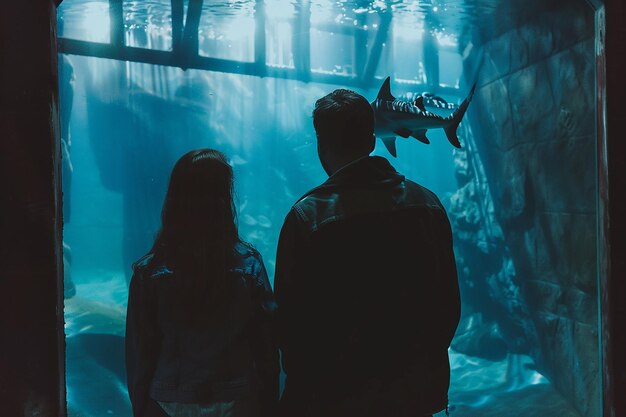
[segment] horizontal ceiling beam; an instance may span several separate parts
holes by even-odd
[[[115,47],[109,44],[100,43],[64,38],[58,38],[58,49],[60,53],[150,64],[156,65],[177,67],[187,69],[195,69],[261,77],[301,80],[299,71],[291,67],[282,67],[265,64],[258,62],[247,62],[192,55],[183,56],[167,51],[125,46],[121,47]],[[355,75],[312,70],[308,81],[319,83],[365,88],[377,86],[382,80],[372,79],[370,83],[366,84]],[[455,97],[459,96],[459,90],[452,87],[415,84],[415,88],[435,93]],[[401,79],[395,81],[402,83]]]

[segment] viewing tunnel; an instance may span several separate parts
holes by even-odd
[[[442,128],[427,131],[430,144],[397,136],[395,157],[378,138],[373,155],[385,156],[399,172],[437,193],[447,211],[452,227],[462,303],[462,319],[449,352],[451,362],[450,415],[461,417],[599,417],[602,412],[602,373],[600,323],[601,270],[599,225],[597,42],[601,25],[597,4],[591,1],[445,0],[148,0],[64,0],[57,9],[63,200],[63,257],[65,293],[66,386],[69,417],[131,416],[124,365],[125,316],[132,263],[148,252],[159,228],[162,204],[173,163],[191,148],[208,147],[223,150],[233,168],[240,235],[260,251],[273,281],[278,234],[291,205],[305,192],[327,179],[319,162],[311,114],[316,100],[337,88],[351,88],[373,102],[387,76],[394,96],[413,103],[420,96],[427,110],[445,117],[452,113],[476,85],[474,95],[458,131],[461,148],[451,146]]]

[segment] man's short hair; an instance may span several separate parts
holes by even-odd
[[[375,124],[373,109],[365,97],[353,91],[345,89],[338,89],[316,101],[313,113],[313,123],[318,139],[322,144],[327,145],[338,151],[350,152],[364,150],[369,150],[372,142]]]

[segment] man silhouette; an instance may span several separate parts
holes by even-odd
[[[400,175],[384,157],[370,156],[375,144],[373,111],[367,100],[355,92],[339,89],[318,100],[313,111],[313,121],[317,136],[319,160],[330,179],[300,197],[287,215],[279,239],[274,290],[278,301],[277,333],[286,379],[280,414],[286,417],[325,416],[358,416],[362,417],[429,416],[447,408],[450,371],[447,351],[459,321],[460,301],[450,225],[442,204],[432,192]]]

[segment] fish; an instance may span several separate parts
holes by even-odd
[[[475,91],[476,82],[472,87],[468,95],[454,112],[446,118],[425,110],[424,97],[420,95],[413,103],[397,99],[391,94],[390,85],[390,77],[387,77],[383,83],[375,100],[370,103],[375,115],[375,136],[380,138],[391,155],[397,157],[395,141],[397,135],[405,138],[412,137],[426,144],[431,142],[426,136],[427,129],[443,128],[449,142],[455,147],[461,147],[456,131],[467,109]]]
[[[256,220],[257,220],[257,224],[261,227],[268,228],[270,228],[272,224],[271,220],[266,216],[262,215],[259,215]]]
[[[229,160],[229,164],[232,166],[244,165],[248,163],[248,160],[247,160],[243,158],[238,155],[235,155],[234,157]]]
[[[248,226],[258,226],[264,228],[270,228],[272,224],[271,220],[267,216],[259,215],[255,217],[249,214],[244,214],[241,218],[243,223]]]
[[[249,214],[244,214],[241,218],[244,224],[250,226],[254,226],[257,224],[257,220],[252,216]]]

